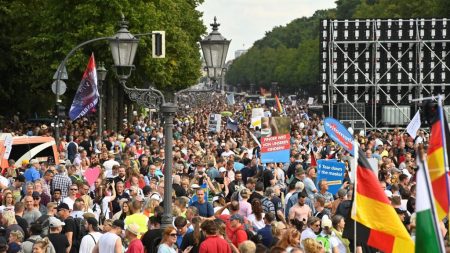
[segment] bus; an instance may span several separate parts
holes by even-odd
[[[8,159],[14,159],[16,168],[22,166],[22,161],[26,160],[37,159],[40,163],[45,161],[54,164],[59,164],[59,155],[56,143],[54,137],[42,136],[13,136],[9,133],[0,133],[0,152],[1,162],[0,167],[3,169],[8,167]]]

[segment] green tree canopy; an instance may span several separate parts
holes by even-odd
[[[201,19],[202,13],[194,9],[204,0],[180,0],[122,1],[112,0],[108,1],[94,0],[71,1],[49,0],[45,1],[29,0],[18,0],[14,1],[0,0],[0,18],[3,24],[0,29],[2,60],[0,64],[1,83],[0,100],[2,107],[0,114],[9,114],[8,108],[13,104],[18,111],[29,113],[50,109],[54,101],[50,88],[53,76],[59,64],[68,52],[79,43],[95,38],[113,36],[118,29],[118,22],[123,12],[129,24],[129,29],[132,34],[146,33],[157,30],[166,30],[166,59],[152,59],[151,54],[151,36],[145,36],[141,38],[135,61],[136,69],[128,83],[132,86],[140,86],[145,82],[153,82],[158,88],[168,91],[174,91],[194,84],[200,76],[201,60],[198,42],[206,30]],[[67,93],[63,97],[65,103],[70,102],[77,88],[91,52],[95,54],[96,61],[103,61],[109,70],[108,79],[117,82],[111,69],[112,58],[107,41],[99,41],[85,46],[75,53],[66,64],[69,76]]]

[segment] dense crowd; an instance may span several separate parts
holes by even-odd
[[[0,252],[95,253],[138,253],[211,252],[218,253],[238,252],[242,253],[265,252],[354,252],[353,238],[342,234],[350,222],[349,217],[353,187],[351,177],[351,157],[324,133],[323,116],[312,113],[302,101],[291,102],[285,99],[283,117],[291,117],[290,162],[261,164],[259,144],[256,140],[261,138],[261,129],[251,126],[251,108],[263,107],[274,116],[280,115],[276,108],[238,99],[234,105],[227,105],[224,98],[213,102],[197,107],[185,107],[175,116],[173,158],[166,162],[162,123],[158,116],[137,115],[132,122],[124,121],[123,128],[116,132],[106,130],[98,137],[95,122],[86,118],[64,124],[59,147],[60,163],[40,162],[35,159],[23,162],[21,167],[14,167],[14,161],[10,161],[10,167],[4,169],[0,178],[2,230],[0,238]],[[387,131],[357,131],[353,133],[368,158],[376,159],[380,184],[409,232],[414,236],[415,188],[415,146],[427,143],[428,135],[421,130],[415,140],[399,129]],[[312,155],[317,159],[336,159],[346,164],[346,173],[342,185],[336,194],[330,194],[327,180],[316,181],[317,168],[311,165]],[[164,164],[173,162],[172,205],[173,225],[161,229],[164,194]],[[209,114],[230,111],[233,119],[239,122],[237,132],[227,128],[224,119],[220,133],[208,132]],[[4,130],[19,135],[52,135],[51,127],[20,124],[15,120]],[[86,180],[85,172],[98,167],[101,173],[91,186]],[[357,251],[370,250],[361,245],[357,245]]]

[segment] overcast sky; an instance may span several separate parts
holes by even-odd
[[[335,7],[334,0],[205,0],[203,4],[197,8],[203,12],[203,20],[208,32],[212,32],[209,24],[213,23],[214,16],[217,16],[218,23],[220,23],[219,31],[226,39],[232,39],[228,53],[227,60],[234,59],[234,51],[242,49],[247,49],[251,47],[255,41],[264,37],[266,31],[270,31],[274,26],[284,26],[294,19],[305,16],[310,16],[317,10],[322,9],[326,9]]]

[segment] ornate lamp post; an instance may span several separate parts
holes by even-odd
[[[172,153],[173,139],[173,122],[175,114],[177,110],[177,104],[166,102],[162,92],[150,86],[148,89],[130,88],[125,84],[131,73],[134,68],[133,64],[139,41],[139,39],[132,35],[128,30],[128,23],[125,21],[120,22],[120,30],[112,37],[109,40],[111,50],[114,61],[114,71],[125,91],[132,100],[143,106],[151,108],[159,108],[163,116],[164,120],[165,156],[164,177],[164,213],[162,219],[162,226],[165,227],[171,225],[173,220],[172,215],[172,163],[173,157]]]
[[[228,40],[219,33],[218,28],[220,24],[216,22],[218,18],[214,17],[214,22],[215,23],[211,24],[213,31],[206,37],[202,40],[200,42],[203,54],[205,60],[208,77],[212,80],[214,84],[217,84],[217,81],[220,80],[225,70],[225,63],[228,50],[231,40]],[[223,89],[221,84],[221,89]]]
[[[98,135],[101,137],[103,130],[103,97],[104,99],[103,92],[103,83],[106,78],[107,73],[107,69],[105,67],[103,62],[100,62],[98,67],[97,70],[97,78],[99,82],[98,84],[99,94],[100,95],[98,105]]]

